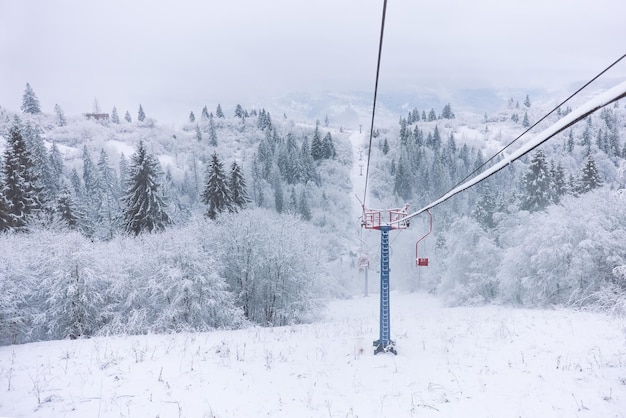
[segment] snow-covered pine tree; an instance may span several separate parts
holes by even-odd
[[[546,159],[545,154],[542,150],[538,150],[534,155],[523,179],[523,193],[520,206],[522,210],[527,210],[531,212],[543,210],[554,201],[554,193],[552,181],[549,168]]]
[[[53,204],[57,197],[60,187],[59,178],[52,175],[50,164],[50,157],[41,135],[39,126],[27,122],[22,129],[22,134],[26,142],[31,155],[31,159],[33,166],[33,171],[38,180],[33,186],[39,196],[39,200],[42,208],[49,212],[52,209],[49,204]]]
[[[311,154],[314,160],[318,161],[322,159],[324,154],[323,145],[321,138],[321,135],[319,131],[319,127],[316,125],[311,145]]]
[[[210,117],[209,118],[209,144],[214,147],[218,146],[217,145],[217,134],[215,124],[212,116]]]
[[[166,204],[161,194],[159,179],[161,175],[161,170],[157,159],[147,152],[144,143],[140,141],[138,148],[131,158],[126,189],[126,193],[122,199],[123,208],[122,215],[123,229],[129,234],[138,235],[145,232],[158,232],[164,230],[171,222],[170,216],[165,211]]]
[[[311,211],[306,195],[306,194],[304,187],[301,191],[298,203],[298,211],[304,220],[309,221],[312,219],[312,215]]]
[[[56,116],[56,124],[61,127],[65,126],[67,125],[67,121],[64,114],[63,110],[60,105],[56,104],[55,103],[54,109]]]
[[[190,123],[194,123],[196,119],[193,111],[191,111],[189,115],[189,118],[188,119]]]
[[[231,199],[234,211],[238,211],[238,209],[244,209],[251,200],[248,195],[245,178],[241,169],[237,162],[233,161],[231,168],[229,186]]]
[[[69,188],[66,185],[61,191],[57,203],[57,207],[56,209],[60,219],[70,229],[75,230],[80,229],[81,225],[83,222],[84,214],[79,209],[75,201]]]
[[[225,116],[223,112],[220,104],[217,105],[216,113],[216,117],[220,118],[224,118]]]
[[[336,151],[334,145],[332,141],[332,137],[330,132],[328,132],[324,137],[323,141],[322,142],[322,155],[324,159],[332,159],[336,157]]]
[[[450,105],[449,103],[444,106],[444,107],[441,114],[441,118],[446,119],[454,119],[455,117],[454,113],[453,113]]]
[[[245,114],[243,107],[239,104],[236,105],[235,113],[235,117],[237,117],[243,119],[244,117],[244,112]]]
[[[22,100],[21,110],[25,113],[33,114],[37,114],[41,113],[41,110],[39,100],[37,96],[32,88],[28,82],[26,85]]]
[[[115,124],[119,124],[120,122],[120,120],[118,112],[116,107],[114,106],[111,113],[111,122]]]
[[[97,165],[100,181],[100,188],[101,202],[99,213],[99,220],[100,232],[98,236],[103,239],[112,239],[117,229],[121,210],[119,203],[121,192],[119,188],[119,183],[115,171],[111,168],[106,150],[102,149],[100,155]]]
[[[214,152],[208,167],[206,175],[206,184],[202,196],[202,202],[208,206],[206,215],[211,219],[215,219],[219,213],[226,211],[232,211],[232,204],[231,195],[223,168],[223,164],[219,159],[216,153]]]
[[[91,159],[90,153],[86,145],[83,148],[83,174],[84,194],[80,203],[84,207],[87,220],[90,225],[90,229],[94,229],[99,222],[99,214],[102,203],[102,193],[100,176],[96,166]]]
[[[130,115],[129,111],[126,111],[124,119],[129,123],[132,123],[132,119]]]
[[[145,115],[144,111],[141,104],[139,106],[137,119],[139,122],[143,122],[144,121],[146,116]]]
[[[584,167],[583,167],[579,181],[579,187],[578,192],[581,194],[586,193],[599,187],[603,184],[603,182],[599,174],[596,166],[595,161],[591,155],[589,155],[586,162]]]
[[[34,169],[33,158],[19,128],[18,120],[9,130],[8,142],[4,157],[3,173],[4,175],[4,186],[2,192],[6,200],[9,204],[12,228],[22,229],[29,223],[31,219],[41,207],[39,192],[36,188],[39,180]]]
[[[13,222],[13,218],[10,211],[10,205],[3,192],[4,187],[1,177],[0,180],[0,233],[4,232],[11,228]]]
[[[209,117],[209,114],[207,106],[205,105],[202,110],[201,113],[201,120],[204,121],[208,121]],[[219,109],[219,106],[218,107]]]

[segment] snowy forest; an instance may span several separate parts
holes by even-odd
[[[105,335],[240,328],[250,325],[275,326],[315,321],[329,297],[349,297],[360,291],[358,224],[353,213],[355,189],[349,174],[357,157],[349,138],[359,129],[334,123],[331,116],[314,120],[291,119],[286,113],[277,116],[262,108],[248,109],[238,104],[232,111],[217,105],[181,116],[180,127],[160,125],[140,104],[135,114],[113,108],[107,114],[95,100],[91,113],[66,116],[60,106],[42,110],[34,89],[26,83],[20,111],[0,108],[0,344]],[[450,305],[500,303],[532,307],[565,306],[626,314],[626,140],[626,107],[617,101],[558,136],[528,157],[433,210],[435,231],[425,248],[433,262],[417,281],[411,253],[415,234],[398,239],[393,284],[399,290],[431,292],[442,296]],[[527,97],[506,100],[498,113],[455,111],[453,102],[440,110],[415,108],[375,130],[370,157],[370,191],[377,207],[398,207],[408,202],[414,209],[436,199],[490,159],[494,153],[550,110]],[[568,112],[561,108],[547,123]],[[376,264],[375,250],[370,251],[371,266]]]

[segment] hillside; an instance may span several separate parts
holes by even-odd
[[[3,383],[0,410],[1,416],[60,417],[109,416],[240,417],[438,417],[442,416],[487,417],[621,417],[626,409],[626,354],[622,324],[604,315],[566,310],[533,310],[505,308],[500,306],[445,308],[437,298],[423,294],[392,293],[392,325],[399,355],[372,355],[372,342],[378,331],[378,303],[375,297],[331,302],[322,321],[313,324],[270,328],[253,327],[244,330],[127,337],[102,337],[73,341],[57,341],[0,348],[0,379]]]
[[[10,169],[10,142],[22,136],[33,157],[31,171],[43,211],[38,209],[0,236],[3,281],[3,344],[106,334],[204,330],[255,325],[274,326],[315,321],[325,300],[333,296],[348,297],[363,290],[363,272],[356,263],[364,255],[370,260],[370,288],[377,287],[378,235],[359,231],[360,210],[354,195],[362,194],[369,155],[368,207],[419,207],[440,196],[550,109],[552,101],[535,101],[530,95],[505,99],[497,112],[458,110],[448,102],[442,109],[402,106],[407,111],[391,124],[388,109],[376,125],[371,151],[366,130],[341,126],[335,118],[348,108],[361,115],[365,106],[359,97],[338,95],[329,108],[313,103],[310,108],[332,110],[321,120],[308,120],[255,107],[193,111],[180,126],[162,126],[140,110],[138,122],[128,114],[121,120],[115,111],[101,121],[84,115],[65,116],[59,107],[53,113],[0,111],[0,133],[5,139],[5,166]],[[423,290],[440,295],[449,305],[499,303],[536,307],[567,306],[600,309],[620,314],[625,310],[626,221],[622,215],[625,162],[626,109],[616,102],[549,142],[537,153],[433,211],[435,231],[419,248],[431,261],[428,268],[415,268],[415,241],[426,229],[426,218],[416,218],[407,232],[392,234],[392,286],[399,290]],[[151,195],[163,221],[152,224],[160,234],[144,234],[128,227],[130,192],[140,144],[148,159],[155,158]],[[237,168],[243,196],[240,206],[216,205],[212,180],[230,184]],[[569,105],[542,123],[537,130],[570,111]],[[224,306],[224,312],[205,306]]]

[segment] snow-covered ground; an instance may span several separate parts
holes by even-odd
[[[99,338],[58,341],[0,347],[0,416],[17,417],[407,417],[626,417],[626,346],[624,324],[600,314],[558,310],[523,310],[495,306],[446,308],[432,295],[392,293],[392,337],[397,343],[398,355],[372,353],[372,341],[378,337],[378,299],[374,296],[330,303],[325,320],[317,324],[208,333]]]

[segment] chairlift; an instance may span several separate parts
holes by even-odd
[[[429,259],[427,258],[420,258],[418,254],[418,248],[419,242],[426,238],[432,231],[432,215],[429,209],[427,212],[429,216],[429,230],[427,233],[417,240],[416,245],[416,266],[419,267],[425,267],[429,265]]]

